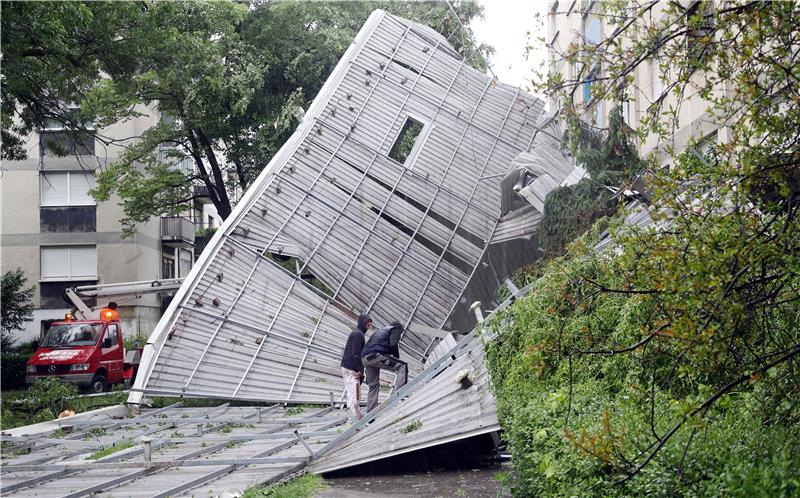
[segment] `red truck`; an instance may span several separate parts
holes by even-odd
[[[57,377],[95,393],[103,392],[112,384],[123,383],[127,386],[132,385],[143,349],[125,350],[122,327],[115,306],[98,311],[91,308],[81,299],[132,294],[138,296],[148,293],[176,290],[182,284],[182,279],[157,280],[77,287],[66,290],[65,299],[75,306],[74,312],[61,321],[53,323],[37,349],[27,363],[26,383],[30,385],[42,377]]]
[[[121,325],[118,319],[113,321],[95,320],[67,320],[53,323],[38,348],[27,362],[26,383],[30,385],[42,377],[57,377],[94,393],[104,392],[111,385],[121,383],[130,384],[134,378],[142,349],[125,350]]]

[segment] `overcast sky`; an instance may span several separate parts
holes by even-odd
[[[548,0],[479,0],[484,7],[485,19],[472,22],[477,43],[486,43],[494,47],[496,51],[489,63],[500,81],[527,89],[533,76],[533,70],[539,67],[546,59],[546,48],[537,42],[526,60],[525,49],[528,42],[534,43],[536,38],[544,35],[543,23],[548,4]],[[536,21],[535,13],[540,12],[542,22]],[[528,32],[532,35],[529,41]]]

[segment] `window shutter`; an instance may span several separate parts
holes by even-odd
[[[95,187],[95,179],[93,173],[79,172],[72,172],[70,175],[70,205],[94,205],[95,201],[89,194],[89,190]]]
[[[69,248],[65,247],[41,247],[41,279],[69,279]]]
[[[65,172],[50,172],[40,174],[41,196],[41,206],[65,206],[69,204],[69,185],[68,178],[69,174]]]
[[[97,266],[96,247],[92,246],[79,246],[77,247],[71,247],[71,265],[70,263],[71,277],[73,280],[88,279],[92,279],[96,278],[97,272]]]

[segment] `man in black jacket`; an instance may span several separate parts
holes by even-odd
[[[362,362],[362,352],[365,342],[365,336],[367,329],[372,325],[372,321],[367,314],[361,314],[358,319],[356,328],[349,335],[344,349],[341,361],[342,372],[347,398],[347,403],[350,413],[350,418],[353,422],[359,420],[363,416],[360,409],[360,396],[357,394],[359,385],[363,376],[364,368]]]
[[[379,398],[379,385],[380,369],[386,369],[396,373],[394,388],[395,392],[406,384],[408,368],[406,362],[399,360],[399,344],[404,328],[399,322],[393,322],[390,327],[380,329],[373,334],[362,351],[362,360],[366,377],[366,381],[369,387],[367,406],[368,413],[377,406]]]

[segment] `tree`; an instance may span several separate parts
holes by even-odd
[[[115,142],[83,124],[91,122],[99,128],[138,115],[137,103],[156,103],[165,119],[133,141],[125,141],[120,159],[99,173],[95,198],[107,201],[113,193],[122,198],[124,233],[133,233],[136,224],[158,214],[175,214],[186,210],[195,196],[194,183],[204,184],[221,218],[231,213],[231,194],[248,186],[294,130],[296,108],[308,106],[372,10],[379,8],[434,26],[477,65],[482,63],[481,54],[474,52],[447,4],[436,2],[271,2],[259,3],[154,1],[150,2],[67,2],[53,10],[13,3],[3,5],[3,79],[14,83],[3,91],[3,138],[10,146],[20,142],[20,138],[52,118],[68,124],[77,133],[93,133],[105,145]],[[475,2],[465,2],[457,9],[464,25],[482,12]],[[194,172],[184,172],[174,166],[186,157],[192,160]],[[25,151],[6,147],[9,157],[20,157]],[[77,112],[61,103],[80,104]]]
[[[6,272],[2,277],[2,294],[0,300],[0,344],[3,350],[7,350],[14,342],[13,334],[14,330],[22,330],[25,323],[32,320],[33,304],[31,300],[35,287],[25,288],[27,280],[22,269],[18,268]]]
[[[800,225],[797,218],[800,183],[800,8],[796,2],[608,2],[598,4],[608,37],[596,43],[577,43],[562,54],[567,67],[577,68],[574,76],[552,75],[545,88],[560,101],[566,120],[585,118],[599,101],[613,105],[635,94],[649,95],[650,89],[636,86],[652,63],[660,73],[664,88],[641,113],[636,138],[664,144],[650,161],[653,224],[635,227],[613,222],[607,251],[596,253],[591,236],[575,244],[567,257],[552,262],[530,299],[523,300],[502,323],[509,324],[489,356],[497,386],[500,416],[521,459],[529,464],[523,485],[528,495],[628,496],[658,492],[664,495],[797,494],[798,489],[790,470],[800,456],[795,440],[800,430],[798,359],[800,352]],[[668,146],[685,122],[681,116],[688,105],[706,109],[705,119],[721,128],[719,143],[701,148],[700,137],[680,149]],[[587,105],[573,97],[590,82],[592,97]]]
[[[610,112],[608,129],[600,131],[579,119],[572,119],[564,136],[564,147],[570,149],[579,165],[589,174],[574,185],[559,187],[546,196],[543,216],[538,233],[539,245],[547,257],[561,256],[565,251],[567,244],[591,228],[598,219],[615,214],[619,203],[612,200],[615,194],[644,167],[644,162],[640,160],[631,140],[632,131],[623,121],[620,108],[616,107]]]

